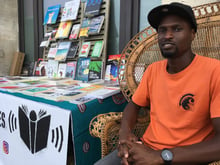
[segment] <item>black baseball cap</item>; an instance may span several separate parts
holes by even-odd
[[[191,6],[186,5],[181,3],[175,2],[172,3],[163,5],[156,7],[149,12],[148,16],[148,20],[150,24],[153,28],[158,29],[158,27],[162,19],[166,16],[171,14],[180,16],[181,17],[188,21],[190,21],[189,22],[194,30],[197,31],[197,25],[195,16],[193,11],[191,7]]]

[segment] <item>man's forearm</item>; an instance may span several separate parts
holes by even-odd
[[[138,110],[141,108],[132,102],[129,102],[125,109],[123,113],[121,124],[121,128],[120,131],[130,132],[134,127],[136,123],[138,114]]]
[[[219,128],[220,122],[220,118],[213,118],[212,121],[215,133],[215,135],[212,139],[188,146],[181,147],[177,147],[170,150],[173,151],[174,157],[173,162],[176,164],[180,163],[195,162],[200,163],[211,162],[220,160],[220,126]]]
[[[215,161],[220,160],[220,137],[218,136],[216,136],[212,139],[199,143],[188,146],[181,147],[177,147],[170,150],[172,151],[174,156],[173,160],[173,164],[192,163],[204,163],[211,162]]]

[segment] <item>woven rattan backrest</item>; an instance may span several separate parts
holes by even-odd
[[[133,38],[126,46],[122,52],[121,58],[119,64],[119,76],[118,74],[120,86],[123,93],[127,100],[130,101],[131,97],[135,91],[142,77],[144,72],[148,66],[150,64],[156,61],[163,59],[160,52],[157,41],[157,35],[155,30],[151,27],[148,27],[142,31],[133,37]],[[198,28],[195,40],[193,41],[192,48],[194,52],[200,55],[207,56],[218,59],[220,59],[220,2],[216,2],[195,7],[193,9],[197,20]]]

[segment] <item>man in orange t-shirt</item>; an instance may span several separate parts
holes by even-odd
[[[220,61],[192,53],[191,44],[194,39],[197,28],[196,20],[191,7],[180,3],[170,3],[172,4],[158,6],[149,12],[148,17],[148,22],[158,31],[158,41],[161,53],[166,59],[152,64],[147,68],[137,89],[132,98],[132,101],[128,103],[123,113],[122,122],[119,134],[119,139],[118,156],[121,158],[117,160],[111,154],[96,164],[110,165],[113,164],[135,165],[180,164],[195,164],[212,162],[220,159],[220,65]],[[150,123],[140,142],[131,132],[136,122],[138,111],[142,107],[150,107]]]

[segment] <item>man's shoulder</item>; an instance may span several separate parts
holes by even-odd
[[[197,55],[199,60],[211,65],[212,64],[214,63],[218,65],[219,63],[220,65],[220,60],[216,58],[218,57],[216,56],[210,57],[199,55]],[[210,64],[210,63],[207,62],[214,62]]]

